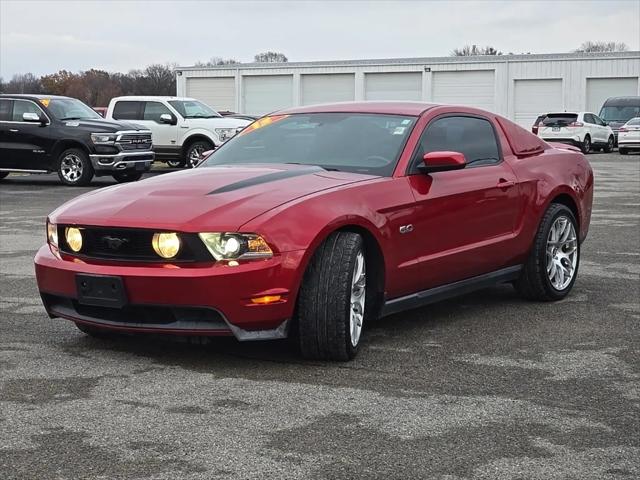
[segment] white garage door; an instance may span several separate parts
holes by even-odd
[[[494,70],[486,70],[484,71],[470,71],[434,72],[432,79],[432,97],[434,102],[469,106],[483,109],[493,111],[495,104],[495,95]]]
[[[292,75],[268,75],[263,76],[243,76],[243,113],[259,115],[269,113],[273,111],[292,106]]]
[[[534,80],[515,80],[514,95],[514,121],[526,129],[530,129],[537,117],[541,114],[556,111],[563,111],[562,84],[562,79],[538,79]]]
[[[186,96],[200,100],[218,111],[235,111],[236,107],[236,96],[235,81],[234,77],[211,77],[207,78],[186,78]]]
[[[350,101],[354,100],[355,88],[354,74],[309,74],[301,76],[301,101],[302,105],[307,105],[330,102],[345,101]]]
[[[638,77],[633,77],[629,78],[591,78],[587,79],[587,101],[586,110],[598,114],[605,100],[610,97],[619,96],[634,96],[638,95]]]
[[[366,100],[422,100],[422,72],[412,72],[410,73],[373,73],[365,74],[365,96]]]

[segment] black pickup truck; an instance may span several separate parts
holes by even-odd
[[[107,121],[81,101],[69,97],[42,95],[20,95],[6,94],[0,96],[0,180],[12,172],[42,173],[57,172],[61,181],[67,185],[87,185],[94,176],[112,175],[118,182],[136,181],[151,168],[154,158],[151,132],[138,125],[117,121]]]

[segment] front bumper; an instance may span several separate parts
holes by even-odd
[[[245,263],[235,267],[219,264],[181,266],[170,264],[121,264],[87,263],[76,258],[62,259],[52,253],[46,244],[37,253],[35,259],[36,278],[44,305],[50,317],[59,317],[105,329],[137,333],[156,333],[197,336],[234,335],[239,341],[286,338],[289,320],[293,315],[297,285],[300,280],[299,269],[305,251],[286,252],[267,260]],[[99,307],[79,304],[76,283],[76,273],[121,277],[128,301],[123,308]],[[255,304],[250,299],[265,295],[282,295],[279,302],[267,304]]]
[[[618,147],[620,148],[633,149],[640,149],[640,141],[638,140],[629,140],[621,139],[618,143]]]
[[[116,154],[94,154],[90,155],[90,159],[95,172],[99,175],[130,171],[134,170],[146,172],[150,170],[151,166],[155,159],[155,155],[152,150],[137,152],[127,152],[123,151]]]

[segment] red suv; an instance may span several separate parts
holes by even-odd
[[[508,120],[478,109],[418,103],[369,103],[365,102],[294,108],[258,120],[212,154],[197,169],[167,174],[139,182],[96,190],[76,198],[51,213],[47,221],[48,242],[35,256],[38,285],[49,316],[71,319],[83,332],[98,336],[110,331],[163,333],[181,335],[233,335],[239,340],[264,340],[296,335],[305,358],[348,360],[356,354],[368,320],[503,282],[510,282],[527,298],[546,301],[564,298],[576,282],[581,244],[588,232],[593,194],[593,172],[582,154],[569,147],[553,147]]]

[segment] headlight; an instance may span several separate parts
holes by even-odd
[[[81,250],[83,241],[82,238],[82,234],[80,229],[73,227],[67,227],[65,230],[65,239],[67,244],[74,252],[78,252]]]
[[[216,128],[215,131],[217,135],[221,142],[225,142],[231,138],[236,134],[237,130],[236,128]]]
[[[160,256],[166,259],[175,257],[179,252],[181,245],[180,239],[176,233],[154,233],[152,240],[152,246],[155,252]]]
[[[116,134],[102,133],[91,133],[91,140],[94,144],[101,145],[109,145],[114,144],[116,138]]]
[[[269,258],[273,256],[273,252],[263,238],[255,234],[233,233],[199,233],[200,237],[209,251],[216,260],[249,259]]]
[[[48,220],[47,223],[47,239],[49,244],[55,247],[58,247],[58,240],[57,225],[49,222]]]

